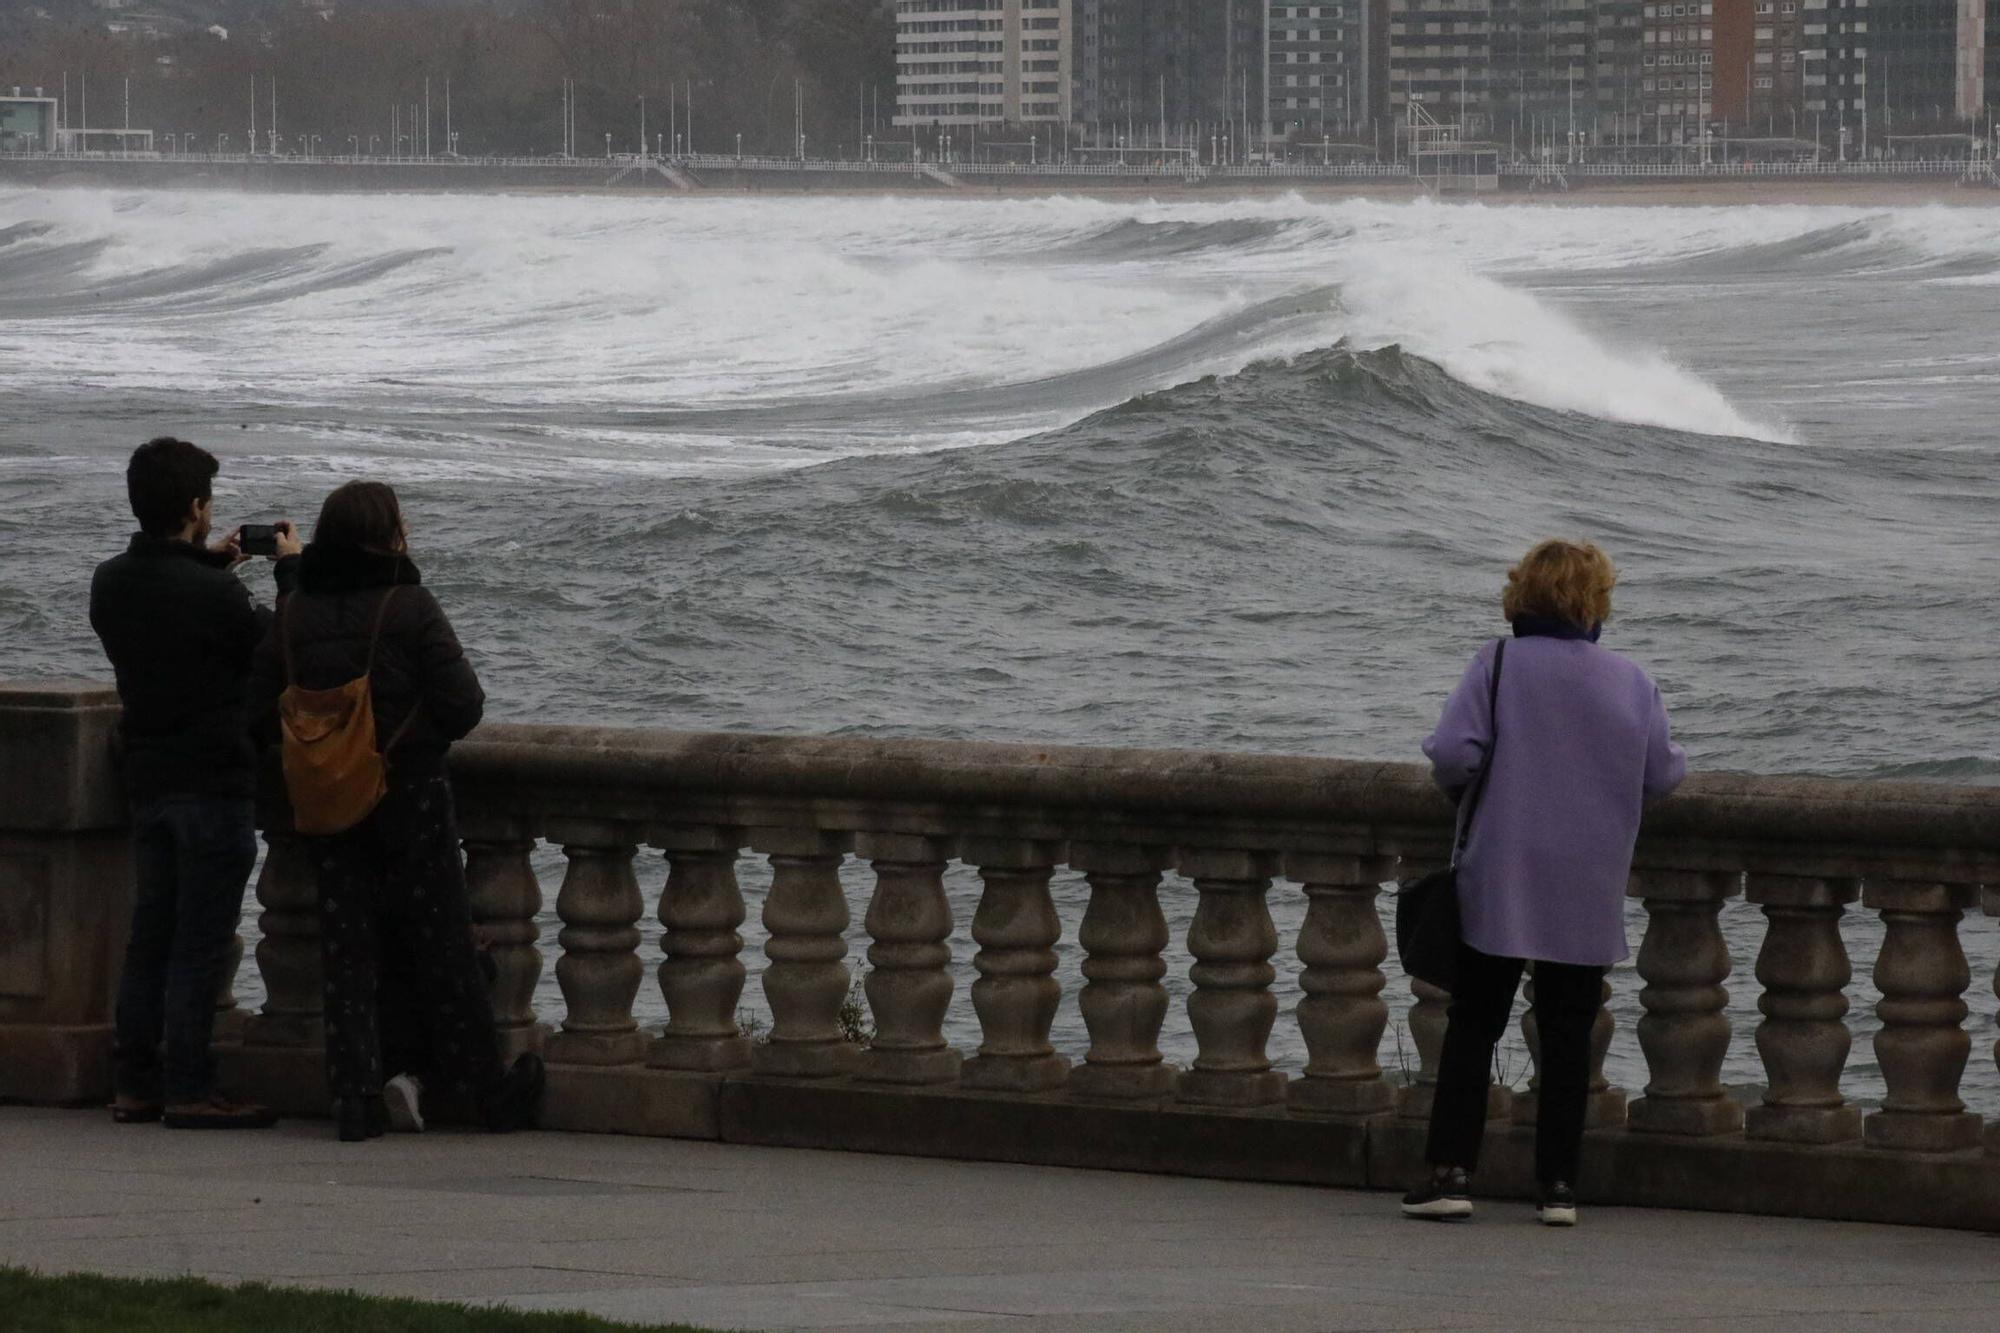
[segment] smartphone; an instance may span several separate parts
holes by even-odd
[[[245,524],[240,531],[239,548],[245,556],[274,556],[276,552],[276,525]]]

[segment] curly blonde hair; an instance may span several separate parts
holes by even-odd
[[[1618,575],[1609,558],[1594,543],[1552,539],[1536,543],[1508,573],[1503,599],[1503,615],[1510,621],[1523,614],[1555,617],[1586,629],[1602,624],[1611,614],[1611,593]]]

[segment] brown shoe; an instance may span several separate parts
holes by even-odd
[[[133,1097],[119,1095],[110,1106],[113,1121],[117,1124],[145,1124],[160,1121],[162,1114],[162,1105],[156,1101],[146,1101]]]
[[[212,1094],[208,1099],[198,1102],[170,1104],[164,1108],[162,1119],[166,1127],[177,1129],[244,1129],[267,1128],[275,1124],[278,1117],[270,1108],[252,1103],[237,1103],[218,1094]]]

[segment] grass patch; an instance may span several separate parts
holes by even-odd
[[[688,1325],[634,1325],[577,1314],[546,1314],[252,1284],[224,1286],[194,1278],[130,1279],[85,1275],[46,1276],[0,1266],[0,1331],[26,1333],[284,1333],[612,1333],[643,1328],[658,1333],[702,1333]]]

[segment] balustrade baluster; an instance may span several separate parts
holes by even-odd
[[[247,1045],[280,1047],[315,1046],[323,1044],[323,971],[321,959],[317,877],[305,841],[290,832],[266,831],[267,854],[256,887],[256,897],[263,909],[259,918],[261,936],[255,954],[267,997],[260,1011],[245,1023],[243,1038]]]
[[[1981,887],[1983,913],[1990,918],[2000,918],[2000,886],[1989,884]],[[1986,1128],[1986,1149],[1989,1154],[2000,1155],[2000,1117]],[[1996,964],[1993,988],[1996,996],[2000,996],[2000,964]],[[2000,1039],[1996,1039],[1993,1049],[1993,1056],[1996,1066],[2000,1068]],[[2000,1023],[2000,1015],[1996,1015],[1996,1023]]]
[[[1179,1076],[1175,1093],[1181,1101],[1204,1105],[1257,1106],[1283,1099],[1287,1076],[1272,1069],[1265,1050],[1278,1008],[1271,986],[1276,972],[1270,962],[1278,942],[1266,898],[1279,861],[1273,853],[1199,849],[1181,853],[1181,872],[1193,880],[1200,899],[1187,942],[1195,961],[1189,973],[1195,988],[1186,1002],[1198,1053],[1192,1068]]]
[[[1628,1099],[1625,1090],[1611,1085],[1605,1072],[1605,1062],[1615,1034],[1615,1020],[1609,1007],[1613,992],[1608,977],[1600,986],[1600,1006],[1591,1034],[1591,1068],[1585,1126],[1592,1128],[1625,1125],[1628,1117]]]
[[[1060,844],[1036,840],[983,839],[968,842],[961,855],[978,867],[984,887],[971,930],[979,949],[973,964],[979,975],[971,986],[971,1000],[981,1023],[982,1043],[977,1054],[963,1065],[962,1084],[969,1088],[1032,1093],[1063,1085],[1071,1062],[1053,1050],[1049,1035],[1062,993],[1054,974],[1058,959],[1053,946],[1062,936],[1050,888],[1054,868],[1064,857]]]
[[[752,1048],[752,1062],[758,1073],[817,1079],[851,1072],[859,1050],[842,1029],[841,1013],[851,989],[844,932],[851,919],[839,872],[852,837],[809,829],[759,829],[748,835],[752,849],[770,858],[771,882],[762,913],[768,962],[761,981],[773,1018],[768,1040]]]
[[[1164,1062],[1157,1044],[1169,1002],[1162,980],[1167,968],[1162,955],[1170,936],[1159,898],[1159,884],[1168,859],[1160,849],[1123,845],[1078,843],[1070,848],[1069,865],[1084,874],[1091,891],[1078,938],[1085,955],[1079,1005],[1091,1042],[1083,1063],[1070,1072],[1069,1087],[1077,1095],[1111,1099],[1137,1099],[1158,1096],[1170,1090],[1178,1071]]]
[[[857,1076],[869,1081],[914,1085],[952,1082],[959,1076],[963,1056],[945,1043],[941,1030],[954,985],[947,969],[952,955],[947,940],[954,925],[942,875],[953,847],[948,840],[914,835],[863,833],[857,837],[857,852],[873,864],[877,884],[864,920],[872,941],[867,954],[871,967],[864,985],[875,1027],[875,1037],[862,1056]]]
[[[1962,1026],[1969,1009],[1963,998],[1972,978],[1956,929],[1965,909],[1975,902],[1974,885],[1870,879],[1864,890],[1863,904],[1880,913],[1886,930],[1872,978],[1882,997],[1876,1008],[1882,1025],[1873,1042],[1887,1091],[1881,1109],[1864,1118],[1864,1141],[1872,1148],[1947,1152],[1974,1146],[1981,1142],[1981,1117],[1966,1110],[1957,1090],[1971,1051],[1971,1036]]]
[[[737,930],[747,913],[734,868],[740,855],[741,833],[733,828],[691,827],[656,830],[648,841],[666,853],[670,870],[660,899],[659,918],[664,928],[658,982],[670,1016],[647,1061],[654,1067],[702,1071],[743,1069],[750,1064],[750,1042],[738,1027],[737,1010],[747,972],[741,959],[742,939]]]
[[[1450,995],[1443,989],[1411,976],[1409,981],[1413,1002],[1406,1015],[1405,1023],[1417,1063],[1414,1080],[1396,1089],[1396,1109],[1399,1117],[1427,1121],[1431,1113],[1449,1011]],[[1399,1042],[1399,1052],[1406,1060],[1410,1052]]]
[[[1381,995],[1386,979],[1380,968],[1388,953],[1377,905],[1381,885],[1394,873],[1394,860],[1298,854],[1287,861],[1287,876],[1301,883],[1309,903],[1296,948],[1304,967],[1297,1019],[1309,1054],[1303,1077],[1287,1086],[1288,1103],[1296,1109],[1347,1115],[1371,1115],[1391,1110],[1395,1098],[1376,1057],[1388,1020],[1388,1008]]]
[[[1761,906],[1768,924],[1754,973],[1763,987],[1758,1006],[1764,1017],[1756,1032],[1756,1044],[1768,1075],[1768,1089],[1761,1104],[1746,1111],[1746,1133],[1753,1139],[1819,1144],[1842,1142],[1861,1137],[1862,1113],[1843,1098],[1839,1084],[1851,1048],[1851,1035],[1843,1019],[1850,1006],[1845,991],[1853,972],[1839,929],[1845,906],[1860,897],[1858,880],[1807,877],[1753,872],[1748,878],[1747,900]]]
[[[1608,979],[1600,985],[1600,1008],[1592,1026],[1590,1041],[1590,1076],[1585,1114],[1585,1128],[1615,1127],[1626,1123],[1627,1099],[1624,1090],[1610,1086],[1603,1067],[1615,1032],[1615,1022],[1608,1007],[1612,992]],[[1527,1090],[1512,1095],[1511,1120],[1517,1125],[1535,1125],[1539,1114],[1539,1034],[1535,1003],[1535,985],[1531,966],[1523,985],[1524,1009],[1520,1027],[1532,1071]]]
[[[235,990],[235,985],[245,953],[245,947],[240,931],[233,932],[218,976],[212,1039],[217,1042],[233,1042],[241,1040],[248,1017],[240,1006]]]
[[[504,1058],[545,1048],[548,1032],[535,1013],[533,998],[543,969],[538,918],[543,896],[530,859],[536,843],[525,825],[509,819],[461,816],[460,828],[465,854],[465,874],[471,915],[479,936],[485,942],[496,972],[489,993]]]
[[[1729,995],[1723,984],[1734,965],[1717,919],[1723,902],[1740,891],[1740,876],[1734,872],[1646,869],[1635,872],[1632,893],[1643,900],[1649,919],[1636,965],[1646,984],[1639,995],[1644,1012],[1636,1032],[1650,1072],[1644,1095],[1629,1107],[1628,1124],[1636,1131],[1694,1136],[1731,1134],[1743,1128],[1743,1112],[1719,1081],[1731,1036],[1731,1024],[1723,1012]]]
[[[563,923],[556,974],[567,1008],[561,1029],[549,1040],[547,1057],[552,1064],[613,1065],[636,1062],[644,1056],[647,1042],[631,1012],[644,973],[637,951],[641,936],[636,924],[645,909],[633,866],[638,841],[636,831],[627,825],[582,820],[551,821],[546,836],[562,845],[568,864],[557,898],[557,912]]]

